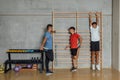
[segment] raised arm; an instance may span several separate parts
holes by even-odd
[[[91,28],[92,24],[92,19],[91,12],[89,12],[89,25]]]
[[[96,12],[95,16],[96,14],[96,21],[97,25],[99,25],[99,21],[98,14],[100,13]]]

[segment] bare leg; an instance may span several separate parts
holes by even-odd
[[[91,63],[94,64],[95,64],[95,51],[92,51],[91,56]]]
[[[96,51],[96,55],[95,53],[96,57],[96,64],[99,64],[99,51]]]
[[[100,70],[99,58],[99,51],[96,51],[96,66],[97,70]]]
[[[72,56],[72,67],[75,67],[76,63],[75,56]]]
[[[73,56],[72,61],[73,59],[73,67],[76,67],[76,56]]]
[[[78,60],[77,56],[74,56],[73,59],[73,64],[76,69],[77,67],[77,62]]]
[[[71,56],[72,66],[73,68],[74,65],[73,56]]]
[[[78,48],[76,58],[76,69],[78,66],[78,60],[79,56],[80,48]]]
[[[95,70],[95,51],[92,51],[91,56],[91,61],[92,65],[90,66],[92,66],[92,70]]]

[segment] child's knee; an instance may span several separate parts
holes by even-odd
[[[73,56],[74,61],[75,60],[79,58],[77,56]]]

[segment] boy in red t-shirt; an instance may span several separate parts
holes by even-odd
[[[71,27],[68,29],[71,35],[70,36],[70,45],[66,46],[66,50],[69,46],[70,48],[72,61],[72,66],[71,70],[72,72],[76,71],[77,67],[78,67],[77,63],[78,59],[79,50],[82,43],[82,37],[78,34],[75,32],[75,28],[73,27]],[[77,45],[80,43],[80,46]]]

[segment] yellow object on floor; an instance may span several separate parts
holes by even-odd
[[[4,65],[2,63],[0,66],[0,73],[4,73]]]

